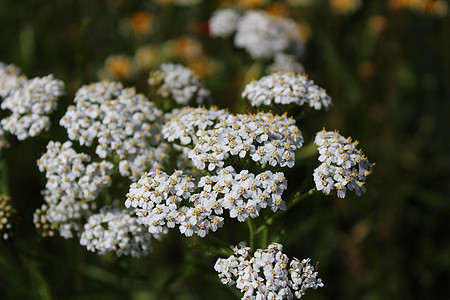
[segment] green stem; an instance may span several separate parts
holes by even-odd
[[[0,163],[0,177],[1,193],[5,195],[10,196],[9,183],[9,172],[8,167],[5,161],[6,160],[1,160]]]
[[[268,227],[266,227],[262,230],[261,241],[261,249],[266,249],[268,245]],[[268,219],[267,215],[266,214],[265,221],[267,224]]]
[[[232,255],[233,251],[229,248],[216,247],[212,246],[199,244],[195,243],[188,243],[188,248],[193,249],[201,250],[205,255],[212,256],[218,256],[216,255],[224,256],[228,256]]]
[[[288,210],[298,203],[307,198],[310,196],[314,195],[317,191],[315,187],[314,187],[304,194],[302,195],[295,195],[293,199],[286,205],[286,210],[282,212],[284,212]]]
[[[211,234],[209,234],[205,237],[210,240],[224,247],[229,248],[229,244],[226,242],[218,238]]]
[[[268,229],[268,228],[271,224],[285,213],[296,204],[312,195],[317,192],[316,188],[312,188],[307,192],[303,194],[298,193],[294,194],[293,199],[286,205],[286,209],[281,211],[279,211],[274,215],[272,217],[268,218],[264,225],[260,226],[254,233],[254,235],[257,235],[262,232]]]
[[[247,221],[247,222],[249,230],[249,245],[252,250],[254,250],[254,236],[255,238],[254,226],[253,221],[250,216],[249,218],[248,216]]]

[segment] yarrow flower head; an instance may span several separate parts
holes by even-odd
[[[137,94],[133,88],[125,88],[119,83],[105,81],[81,87],[77,92],[75,98],[75,105],[71,105],[59,123],[66,128],[70,139],[78,142],[82,145],[89,146],[96,142],[96,154],[103,159],[112,154],[117,155],[120,161],[119,168],[121,175],[136,178],[146,169],[158,167],[160,162],[165,158],[165,145],[160,144],[160,123],[162,116],[162,112],[142,94]]]
[[[240,14],[235,10],[230,8],[220,9],[216,10],[212,16],[209,21],[209,27],[211,35],[215,37],[226,37],[232,35],[236,30],[237,24],[240,18]]]
[[[12,207],[10,197],[2,194],[0,196],[0,235],[1,239],[6,240],[7,240],[11,237],[12,233],[13,224],[13,220],[12,220],[16,212]]]
[[[109,252],[114,252],[117,256],[128,255],[135,257],[139,257],[147,255],[151,246],[152,236],[140,222],[138,218],[130,210],[114,208],[115,207],[106,206],[101,209],[99,213],[91,215],[84,226],[84,230],[80,239],[80,244],[86,246],[89,251],[96,252],[101,256]]]
[[[350,138],[346,138],[340,135],[338,131],[326,131],[325,128],[316,134],[315,143],[318,147],[319,153],[319,161],[323,163],[314,170],[314,179],[317,190],[321,191],[326,194],[330,194],[335,189],[339,198],[345,198],[347,190],[354,191],[359,196],[366,191],[364,186],[366,177],[372,173],[372,165],[359,148],[357,150],[358,141],[352,142]]]
[[[45,173],[47,179],[46,188],[43,192],[45,203],[36,213],[35,220],[37,227],[44,227],[43,223],[58,224],[60,235],[66,238],[71,238],[74,232],[79,232],[81,229],[80,225],[83,219],[90,215],[95,207],[95,200],[100,191],[111,184],[111,175],[113,171],[113,164],[109,162],[94,162],[90,163],[90,159],[88,155],[75,152],[70,141],[63,143],[50,141],[47,147],[47,152],[40,157],[37,162],[40,171]]]
[[[50,120],[49,116],[57,107],[57,99],[64,93],[64,82],[53,78],[53,74],[43,77],[37,77],[29,80],[24,76],[20,76],[20,71],[12,65],[6,65],[0,62],[0,97],[4,97],[1,107],[2,109],[11,111],[11,114],[1,120],[2,130],[7,131],[16,136],[19,140],[23,140],[29,137],[35,136],[43,130],[47,130],[50,125]]]
[[[231,166],[216,171],[218,175],[204,176],[198,179],[185,174],[177,169],[171,176],[160,170],[146,173],[136,182],[131,185],[125,204],[127,208],[138,208],[138,215],[143,224],[147,225],[150,233],[157,234],[166,232],[168,228],[178,226],[181,233],[187,236],[197,235],[203,237],[211,231],[215,231],[223,225],[224,218],[222,216],[227,209],[231,218],[236,218],[241,222],[245,221],[248,217],[255,218],[259,216],[260,209],[268,207],[274,212],[280,209],[284,209],[285,203],[280,196],[287,187],[287,182],[282,172],[274,173],[268,171],[255,175],[246,170],[237,173]]]
[[[324,89],[314,84],[312,80],[308,79],[307,76],[294,73],[294,72],[284,71],[286,72],[279,72],[263,77],[259,80],[250,82],[245,88],[241,96],[250,100],[250,105],[259,107],[263,105],[268,106],[275,103],[280,104],[287,105],[292,103],[300,106],[307,105],[317,110],[322,108],[329,109],[332,105],[331,98]]]
[[[297,60],[296,56],[288,54],[282,53],[277,53],[274,58],[274,62],[270,65],[269,65],[267,69],[269,73],[273,73],[281,71],[289,71],[297,73],[304,73],[304,66]]]
[[[27,79],[24,75],[20,75],[21,72],[20,69],[13,65],[12,64],[8,65],[0,61],[0,98],[4,98],[11,94],[11,92],[23,85],[27,80]]]
[[[260,10],[248,10],[241,18],[238,23],[234,43],[236,47],[243,48],[255,59],[269,59],[273,57],[278,53],[286,51],[291,46],[297,49],[301,48],[302,42],[300,34],[296,27],[296,23],[292,20],[287,18],[275,17],[264,11]]]
[[[296,298],[300,299],[308,289],[316,289],[323,286],[322,280],[317,277],[318,273],[310,263],[310,258],[299,261],[296,257],[290,260],[288,256],[282,252],[283,246],[277,243],[272,243],[266,250],[258,249],[251,256],[250,247],[246,247],[241,243],[240,247],[232,247],[234,254],[227,259],[219,258],[213,268],[218,272],[222,283],[230,286],[235,285],[243,294],[242,299],[289,299]]]
[[[208,104],[210,93],[203,85],[196,74],[195,74],[189,69],[179,64],[166,63],[161,65],[160,70],[151,72],[148,82],[151,87],[156,89],[157,94],[163,98],[172,99],[178,104],[184,105],[193,104],[199,104],[204,105]]]
[[[243,114],[233,115],[223,110],[199,108],[185,108],[173,114],[172,118],[167,121],[162,130],[163,135],[169,142],[177,141],[182,145],[192,145],[193,149],[189,151],[188,156],[192,161],[195,167],[212,171],[217,167],[223,167],[228,156],[236,156],[241,158],[250,157],[253,161],[263,164],[267,163],[272,166],[293,167],[295,163],[295,151],[303,145],[303,138],[293,119],[285,115],[279,116],[271,113]]]

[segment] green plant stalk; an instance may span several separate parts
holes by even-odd
[[[253,221],[250,216],[249,218],[248,216],[247,221],[247,222],[249,230],[249,244],[250,248],[254,250],[255,243],[254,238],[255,240],[255,234]]]
[[[25,258],[23,258],[28,268],[28,272],[30,276],[31,284],[34,290],[34,291],[38,296],[38,298],[44,300],[48,300],[52,299],[51,294],[50,287],[43,276],[43,275],[39,269],[37,263],[31,260],[29,260]]]
[[[292,200],[286,205],[286,209],[281,211],[279,211],[274,215],[266,220],[265,224],[259,227],[254,233],[254,235],[258,235],[262,232],[266,231],[271,224],[285,213],[291,208],[298,203],[312,195],[317,192],[316,188],[312,188],[307,192],[301,195],[297,194],[299,193],[294,194],[294,196]],[[268,233],[263,233],[266,234]]]
[[[193,244],[192,242],[187,244],[188,248],[193,249],[201,250],[205,254],[211,256],[215,256],[219,255],[224,256],[228,256],[232,255],[233,251],[229,248],[216,247],[194,243]]]
[[[262,231],[261,240],[261,247],[262,249],[266,249],[268,246],[268,228],[270,227],[266,226]],[[265,219],[265,220],[267,224],[268,219],[267,216]]]
[[[1,160],[0,163],[0,177],[1,193],[5,195],[10,196],[9,183],[9,176],[8,167],[5,161],[6,160]]]
[[[229,248],[229,244],[226,242],[218,238],[211,234],[209,234],[205,237],[210,240],[215,242],[216,243],[226,248]]]

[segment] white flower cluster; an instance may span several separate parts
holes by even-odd
[[[273,103],[286,105],[293,103],[300,106],[306,104],[315,109],[318,110],[322,108],[329,109],[332,105],[331,98],[324,89],[316,85],[304,75],[297,74],[287,71],[285,72],[277,72],[263,77],[257,81],[253,81],[247,84],[241,96],[248,98],[252,106],[260,106],[265,105],[267,106]]]
[[[296,56],[288,54],[282,53],[277,53],[274,58],[274,61],[267,69],[269,73],[273,73],[281,71],[289,71],[297,73],[304,73],[304,66],[300,63],[298,61],[296,57]]]
[[[12,220],[14,213],[15,215],[15,210],[12,208],[11,203],[10,197],[2,194],[0,196],[0,238],[4,240],[6,240],[10,238],[12,233]]]
[[[283,52],[291,46],[301,48],[302,40],[299,32],[294,21],[287,18],[275,17],[264,11],[260,10],[249,10],[243,15],[238,23],[234,42],[236,47],[243,48],[255,59],[268,59],[273,57],[278,53]]]
[[[2,128],[0,132],[1,140],[3,140],[4,131],[9,131],[11,134],[16,135],[19,140],[23,140],[29,137],[35,136],[43,130],[47,130],[50,125],[50,119],[48,115],[52,113],[57,107],[57,98],[63,94],[64,86],[63,82],[53,78],[53,74],[43,77],[37,77],[29,80],[24,76],[20,74],[20,70],[13,65],[6,65],[0,62],[0,97],[4,98],[1,104],[1,109],[11,111],[11,114],[1,120],[1,124]],[[4,141],[3,146],[7,146]]]
[[[52,113],[57,107],[57,98],[63,94],[64,86],[62,81],[54,79],[52,74],[44,77],[37,77],[26,81],[18,88],[13,91],[2,101],[1,108],[10,110],[12,114],[1,120],[1,124],[4,129],[17,136],[18,140],[23,140],[31,136],[35,136],[43,130],[47,130],[50,125],[50,119],[48,115]]]
[[[220,217],[228,209],[230,218],[236,218],[241,222],[245,221],[248,217],[255,218],[259,216],[260,209],[268,207],[273,211],[284,208],[285,203],[280,196],[287,187],[287,181],[282,173],[273,173],[269,171],[256,175],[244,170],[238,173],[230,166],[217,171],[217,175],[201,177],[196,183],[192,176],[184,175],[182,171],[176,171],[170,176],[162,171],[157,170],[143,174],[140,180],[131,185],[125,204],[126,207],[138,208],[138,215],[144,224],[148,226],[150,233],[157,234],[166,232],[168,228],[174,228],[177,224],[181,233],[187,236],[197,235],[203,237],[211,231],[215,231],[223,225],[224,217]]]
[[[46,220],[50,223],[57,223],[61,236],[68,238],[73,237],[73,231],[78,232],[80,229],[80,221],[85,217],[91,214],[91,210],[95,205],[94,201],[98,195],[100,191],[111,184],[111,180],[110,176],[113,171],[113,164],[106,161],[89,163],[90,159],[88,155],[75,152],[70,141],[63,143],[50,141],[47,147],[47,152],[40,157],[37,162],[40,171],[45,173],[47,179],[46,188],[43,193],[46,204],[37,212],[39,219],[36,215],[35,221],[41,223]]]
[[[27,80],[25,76],[21,75],[20,69],[15,66],[11,64],[7,65],[0,61],[0,97],[3,98],[7,97],[10,93],[24,84]]]
[[[217,37],[226,37],[232,35],[236,30],[238,22],[240,18],[240,14],[235,10],[230,8],[220,9],[216,10],[212,16],[209,21],[209,29],[212,36]]]
[[[350,138],[346,138],[340,135],[338,131],[326,131],[325,128],[316,134],[315,143],[319,148],[319,161],[323,163],[314,170],[314,179],[317,190],[322,191],[326,194],[330,194],[332,190],[337,190],[337,196],[341,198],[345,197],[347,190],[355,191],[356,195],[360,196],[362,192],[366,191],[364,186],[366,177],[372,173],[372,165],[369,161],[363,154],[361,150],[356,148],[358,141],[352,143]]]
[[[310,263],[310,258],[301,261],[294,257],[290,262],[287,255],[282,252],[283,246],[277,243],[273,243],[265,250],[257,249],[251,258],[250,248],[243,245],[239,247],[232,247],[235,254],[226,259],[219,258],[214,267],[218,273],[223,284],[234,285],[243,293],[242,299],[292,299],[295,297],[299,299],[303,296],[308,289],[316,289],[323,286],[322,280],[318,277],[318,273]]]
[[[36,228],[40,234],[44,237],[50,237],[54,236],[55,232],[55,225],[51,223],[52,221],[49,212],[49,205],[45,204],[44,204],[34,212],[33,217],[33,224],[34,222]],[[64,226],[67,227],[67,235],[68,237],[72,236],[72,232],[70,228],[70,224],[69,226]],[[78,229],[78,225],[79,224],[75,223],[76,228]]]
[[[196,74],[189,69],[179,64],[166,63],[161,65],[160,70],[152,71],[148,80],[150,86],[157,89],[157,92],[161,97],[173,99],[177,103],[182,105],[195,104],[208,104],[210,93],[203,85]]]
[[[119,169],[122,176],[128,176],[136,179],[145,169],[157,167],[165,156],[165,145],[154,148],[153,146],[159,143],[160,137],[160,128],[159,123],[162,117],[162,112],[155,107],[143,94],[137,94],[133,88],[125,88],[119,83],[104,81],[81,87],[77,92],[74,100],[76,104],[70,106],[59,123],[66,128],[70,139],[78,141],[82,145],[90,146],[95,140],[97,143],[96,152],[100,158],[105,158],[111,154],[116,154],[120,160]]]
[[[162,130],[163,135],[169,142],[177,140],[183,145],[189,145],[193,143],[193,149],[189,151],[188,155],[198,169],[207,169],[211,171],[224,166],[224,162],[230,155],[242,158],[249,157],[254,161],[263,164],[267,163],[272,166],[276,165],[293,167],[295,163],[295,151],[303,145],[303,138],[293,119],[284,115],[280,116],[269,113],[245,114],[233,115],[223,110],[199,108],[185,108],[175,114],[167,121]]]
[[[99,213],[91,215],[84,226],[84,230],[80,239],[80,244],[87,247],[88,251],[96,252],[100,255],[104,255],[108,252],[114,252],[117,256],[128,255],[135,257],[139,257],[147,255],[151,245],[152,236],[133,214],[133,212],[125,209],[120,209],[106,206],[101,209]]]

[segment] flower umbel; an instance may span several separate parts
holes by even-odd
[[[317,277],[318,273],[310,264],[310,259],[304,259],[300,261],[296,258],[289,260],[288,256],[282,252],[283,246],[277,243],[272,243],[266,250],[257,249],[251,257],[250,247],[246,247],[242,244],[238,247],[231,247],[235,254],[226,259],[219,258],[214,267],[218,274],[223,284],[234,285],[243,293],[242,299],[291,299],[295,297],[299,299],[303,296],[308,289],[316,289],[323,286],[322,280]]]
[[[75,96],[75,105],[71,105],[59,123],[66,128],[69,138],[83,145],[89,146],[96,142],[96,154],[104,160],[109,155],[116,154],[120,160],[119,169],[122,176],[127,176],[134,179],[138,178],[139,174],[148,169],[158,167],[165,156],[164,151],[164,145],[160,145],[160,125],[162,112],[142,94],[137,94],[133,88],[125,88],[119,83],[105,81],[80,87]]]
[[[253,81],[248,84],[242,94],[242,97],[249,98],[251,106],[256,106],[258,107],[263,105],[268,106],[274,103],[286,105],[293,103],[300,106],[307,105],[317,110],[322,108],[329,109],[332,105],[331,98],[324,89],[314,84],[312,80],[308,79],[307,76],[288,71],[279,72],[263,77],[257,81]]]
[[[100,255],[104,255],[108,252],[114,252],[117,256],[128,255],[135,257],[139,257],[147,255],[150,249],[152,236],[139,221],[132,211],[104,206],[99,213],[91,215],[84,226],[84,230],[80,239],[80,244],[86,246],[89,251],[96,252]]]
[[[243,48],[251,55],[253,59],[269,59],[273,57],[278,53],[286,51],[289,47],[298,48],[302,48],[302,42],[299,31],[297,29],[296,24],[292,19],[275,17],[264,11],[260,10],[248,10],[241,18],[238,23],[234,43],[237,48]]]
[[[12,234],[12,227],[13,229],[12,219],[16,211],[12,208],[11,203],[10,197],[2,194],[0,196],[0,235],[1,239],[6,240],[10,238]]]
[[[36,226],[43,227],[45,223],[51,224],[53,223],[58,224],[60,235],[66,238],[71,238],[74,232],[81,230],[81,225],[82,219],[90,215],[96,204],[95,200],[101,190],[111,184],[111,175],[113,171],[113,164],[109,162],[94,162],[90,163],[90,157],[83,153],[78,153],[72,148],[72,144],[69,140],[63,144],[59,142],[50,141],[47,147],[47,152],[43,154],[37,162],[40,171],[45,173],[47,179],[46,188],[43,192],[44,198],[46,202],[36,213],[34,218]]]
[[[170,142],[177,140],[183,145],[189,145],[194,148],[187,154],[198,169],[207,169],[211,171],[218,167],[223,167],[227,158],[233,156],[243,159],[247,157],[260,164],[267,163],[272,166],[293,167],[295,163],[295,151],[303,145],[303,138],[293,119],[283,115],[279,116],[271,113],[243,114],[233,115],[223,110],[198,108],[185,108],[172,116],[164,126],[162,132],[164,137]]]
[[[193,73],[190,69],[178,64],[172,64],[166,63],[161,66],[161,70],[151,72],[148,82],[151,87],[157,89],[157,94],[164,98],[172,99],[178,104],[186,105],[191,104],[201,104],[203,105],[208,104],[208,100],[210,93],[207,89],[204,88],[197,75]]]
[[[270,65],[268,66],[267,70],[269,73],[273,73],[281,71],[289,71],[297,73],[304,73],[304,66],[297,60],[296,56],[288,54],[282,53],[277,53],[274,58],[274,62]]]
[[[356,148],[359,141],[351,142],[351,138],[346,138],[340,135],[338,131],[326,131],[325,128],[316,134],[315,144],[319,146],[319,161],[323,163],[314,170],[314,179],[317,190],[321,191],[326,194],[330,194],[332,190],[336,190],[338,197],[343,198],[345,197],[347,190],[354,191],[356,195],[360,196],[362,192],[366,191],[364,186],[366,177],[372,173],[372,165],[364,155],[361,150]]]
[[[238,173],[231,167],[217,170],[217,175],[200,177],[197,181],[193,176],[186,175],[181,171],[175,171],[171,176],[160,170],[145,173],[138,182],[132,183],[124,206],[138,209],[137,214],[144,224],[148,226],[150,233],[157,234],[165,232],[169,228],[179,227],[181,233],[187,236],[197,235],[203,237],[211,231],[215,231],[223,225],[224,218],[222,217],[224,210],[228,210],[230,218],[236,218],[241,222],[245,221],[248,217],[255,218],[259,216],[260,209],[268,207],[274,212],[280,209],[284,209],[284,202],[280,196],[287,187],[287,182],[282,172],[274,173],[268,171],[255,175],[245,170]]]
[[[209,26],[210,32],[212,36],[225,37],[232,35],[236,30],[237,24],[240,18],[240,16],[235,9],[228,8],[226,9],[220,9],[216,10],[212,16],[209,21]]]
[[[19,70],[11,65],[7,66],[0,64],[0,97],[5,97],[1,105],[1,109],[11,111],[11,114],[1,120],[2,129],[11,133],[21,140],[38,135],[43,130],[48,130],[50,123],[49,115],[57,109],[57,99],[64,93],[64,82],[53,78],[53,74],[43,77],[37,77],[27,80],[25,76],[19,76]]]
[[[0,61],[0,98],[4,98],[11,94],[13,91],[23,85],[27,80],[27,79],[24,75],[20,75],[21,72],[19,68],[11,64],[7,65]]]

